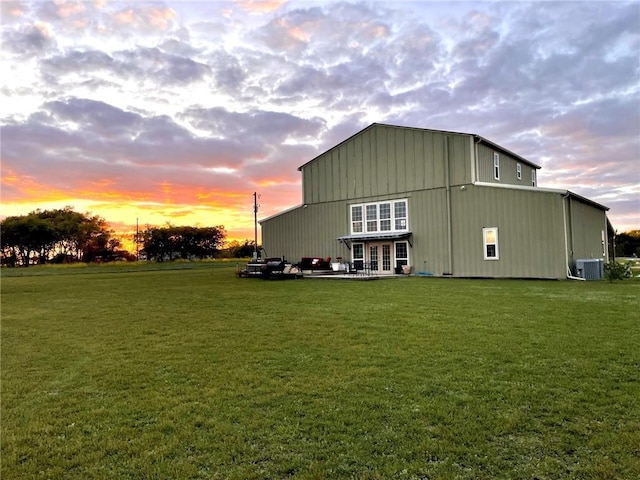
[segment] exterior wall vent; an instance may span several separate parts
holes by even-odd
[[[598,280],[603,278],[604,269],[603,260],[601,259],[577,259],[576,264],[577,276],[586,280]]]

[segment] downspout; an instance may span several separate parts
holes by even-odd
[[[449,144],[450,136],[445,136],[446,140],[444,144],[445,148],[445,179],[446,201],[447,227],[448,243],[447,241],[448,251],[448,271],[442,274],[450,277],[453,273],[452,244],[452,228],[451,205],[450,171]]]
[[[567,279],[585,281],[586,279],[579,277],[573,276],[569,266],[568,240],[567,229],[567,218],[565,202],[569,197],[571,193],[567,192],[567,194],[562,197],[563,213],[564,240],[565,246],[565,262],[567,270],[566,273]]]

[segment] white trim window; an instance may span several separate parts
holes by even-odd
[[[352,243],[352,262],[356,269],[363,269],[364,265],[364,243]]]
[[[483,229],[483,240],[484,256],[484,260],[499,260],[498,235],[498,227],[488,227]]]
[[[351,234],[367,233],[390,232],[400,232],[408,230],[407,199],[378,202],[374,202],[363,204],[351,205],[350,210]]]
[[[391,218],[391,203],[380,203],[379,206],[380,231],[392,231]]]
[[[536,187],[537,183],[537,176],[536,171],[534,168],[531,173],[531,179],[533,188],[534,187]]]
[[[395,242],[395,257],[396,267],[401,267],[409,264],[409,255],[408,242],[404,241]]]
[[[499,181],[500,177],[500,157],[498,153],[494,152],[493,156],[494,174],[494,179]]]
[[[351,207],[351,229],[352,233],[363,233],[363,209],[362,205],[355,205]]]
[[[522,180],[522,167],[520,163],[517,163],[516,168],[516,175],[518,180]]]
[[[378,205],[374,204],[368,204],[365,206],[366,210],[366,232],[378,232]]]

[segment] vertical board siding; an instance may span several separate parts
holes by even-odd
[[[405,140],[405,155],[406,161],[405,172],[405,187],[406,191],[412,191],[416,190],[416,145],[419,141],[419,135],[414,131],[407,130]]]
[[[456,276],[546,278],[564,278],[566,272],[562,218],[562,195],[551,193],[470,186],[464,190],[452,189],[453,245],[455,262],[454,271]],[[499,260],[484,260],[482,227],[498,227]]]
[[[410,261],[414,268],[414,272],[428,272],[439,276],[447,269],[447,248],[446,199],[446,192],[444,188],[424,190],[413,193],[408,202],[408,211],[410,219],[409,229],[413,232],[412,241],[413,247],[410,252]]]
[[[375,147],[375,156],[376,156],[378,188],[375,194],[378,195],[382,192],[388,191],[388,172],[387,174],[388,165],[384,141],[385,135],[384,136],[385,131],[382,129],[376,129],[371,133],[374,137]]]
[[[603,255],[603,249],[601,233],[605,230],[605,243],[606,241],[606,216],[605,212],[585,203],[574,197],[569,197],[565,201],[570,203],[570,209],[566,209],[569,213],[572,227],[572,243],[569,247],[572,258],[572,267],[577,259],[606,259]]]
[[[431,137],[432,149],[432,154],[431,161],[433,169],[431,181],[426,188],[435,188],[445,186],[444,151],[445,153],[444,138],[442,134],[432,133]]]
[[[394,174],[396,179],[395,192],[404,192],[408,191],[406,179],[408,173],[408,165],[405,144],[406,138],[410,133],[409,131],[402,129],[397,129],[395,132],[395,148],[393,153],[394,159]]]
[[[310,205],[306,208],[299,207],[286,213],[262,222],[262,230],[263,246],[268,256],[275,257],[284,256],[287,260],[296,263],[303,257],[316,256],[336,258],[340,256],[346,258],[350,256],[349,250],[335,238],[346,233],[344,229],[348,221],[346,216],[347,208],[346,202],[335,202]]]
[[[449,146],[450,166],[450,179],[451,185],[461,185],[470,182],[471,178],[470,169],[470,161],[468,145],[468,137],[457,135],[453,136],[450,136]]]
[[[478,169],[477,173],[478,177],[478,181],[491,183],[498,182],[494,179],[493,162],[493,154],[494,150],[483,144],[478,144]]]
[[[469,149],[469,141],[473,146],[473,137],[469,135],[380,125],[375,125],[319,156],[303,167],[304,200],[307,204],[399,194],[426,189],[444,187],[446,180],[446,155],[448,145],[450,184],[454,186],[473,182],[471,165],[474,148]],[[481,142],[477,145],[476,172],[477,180],[481,182],[530,186],[532,166],[522,162],[505,153],[500,151],[500,180],[495,180],[493,173],[493,154],[495,149]],[[517,180],[516,167],[519,162],[522,167],[522,180]]]
[[[478,145],[477,172],[477,180],[481,182],[507,184],[521,186],[531,186],[531,171],[537,169],[529,164],[523,162],[504,152],[496,150],[490,146],[482,143]],[[493,160],[494,151],[498,153],[500,157],[500,180],[494,179]],[[517,164],[520,163],[522,168],[522,180],[517,180]]]
[[[334,160],[338,163],[339,167],[340,183],[340,189],[336,193],[336,198],[346,198],[348,194],[348,168],[346,158],[339,149],[332,152]]]
[[[363,196],[368,197],[372,196],[375,177],[375,170],[376,164],[372,161],[371,154],[371,135],[363,135],[361,138],[362,146],[361,144],[364,170],[363,173]]]
[[[414,175],[413,181],[415,190],[419,190],[424,189],[426,184],[425,172],[426,161],[424,143],[425,135],[416,135],[414,146]]]

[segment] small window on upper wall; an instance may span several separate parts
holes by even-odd
[[[531,176],[532,186],[535,187],[537,182],[536,179],[536,171],[534,168],[531,173]]]
[[[520,180],[522,179],[522,168],[520,163],[517,163],[516,169],[517,179]]]
[[[499,260],[498,237],[498,227],[490,227],[488,228],[483,228],[483,236],[484,258],[486,260]]]
[[[499,168],[501,167],[499,165],[500,161],[499,154],[496,152],[494,152],[494,179],[499,180],[500,178]]]

